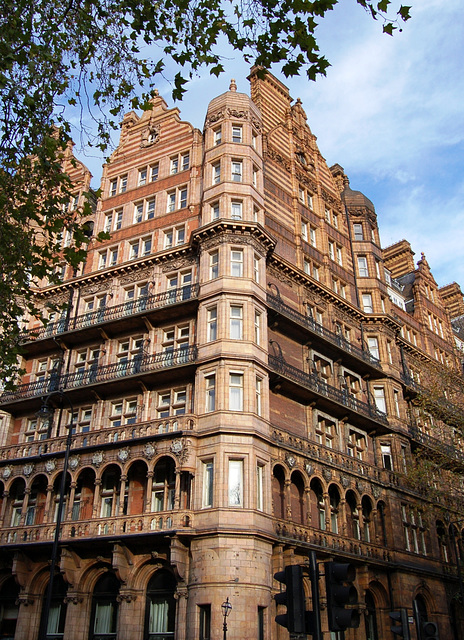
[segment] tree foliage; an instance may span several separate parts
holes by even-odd
[[[304,72],[311,79],[326,72],[329,63],[319,50],[315,35],[316,24],[336,5],[335,0],[149,0],[0,0],[0,119],[0,303],[0,370],[3,380],[12,378],[17,368],[19,329],[18,324],[23,306],[33,313],[39,313],[34,304],[33,286],[44,277],[54,278],[54,266],[63,258],[75,266],[83,259],[85,244],[81,220],[67,216],[65,212],[72,186],[64,173],[61,160],[70,134],[69,107],[79,106],[93,118],[92,129],[86,132],[84,122],[79,123],[92,144],[104,150],[108,144],[110,132],[129,104],[134,108],[146,105],[160,74],[167,73],[167,62],[175,63],[177,71],[172,79],[173,99],[182,98],[187,80],[202,68],[218,76],[223,70],[220,51],[225,42],[244,55],[249,63],[266,69],[278,63],[287,77]],[[391,34],[409,17],[409,6],[396,6],[388,0],[357,0],[358,4],[382,23],[384,32]],[[75,232],[75,243],[63,255],[57,239],[65,227]]]

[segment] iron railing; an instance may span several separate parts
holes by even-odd
[[[282,315],[310,330],[313,333],[320,336],[334,345],[373,366],[381,370],[380,360],[374,356],[368,351],[355,346],[341,335],[334,332],[326,328],[312,318],[304,315],[287,305],[277,296],[267,293],[267,302],[270,307]]]
[[[69,319],[61,318],[57,321],[50,323],[46,326],[24,332],[21,337],[22,341],[33,341],[48,338],[69,331],[78,330],[113,321],[126,317],[194,299],[198,296],[198,284],[191,284],[186,286],[151,295],[144,296],[110,307],[105,306],[96,310]]]
[[[0,397],[0,405],[15,400],[19,400],[48,394],[59,389],[66,390],[87,386],[92,384],[105,382],[139,374],[193,363],[197,356],[197,345],[190,345],[184,348],[180,348],[167,352],[163,352],[150,355],[142,354],[110,364],[99,366],[91,365],[87,370],[61,375],[52,375],[42,380],[20,385],[13,391],[4,392]]]
[[[310,390],[352,410],[357,413],[370,418],[384,425],[388,425],[387,416],[375,407],[357,399],[346,390],[342,390],[332,386],[315,373],[309,374],[289,364],[281,357],[274,356],[270,354],[268,360],[270,368],[279,374],[295,382],[301,386]]]

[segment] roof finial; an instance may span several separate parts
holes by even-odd
[[[235,80],[236,79],[231,79],[230,85],[229,87],[229,91],[233,91],[236,92],[237,90],[237,86]]]

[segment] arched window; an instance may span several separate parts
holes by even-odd
[[[19,587],[12,576],[5,581],[0,591],[0,638],[3,640],[13,640],[15,633],[19,607],[16,603],[19,593]]]
[[[338,489],[335,485],[331,485],[329,488],[330,517],[330,525],[332,533],[339,533],[338,515],[339,513],[340,495]]]
[[[155,467],[152,487],[151,510],[156,512],[174,510],[175,490],[175,465],[171,458],[165,457],[158,462]]]
[[[368,497],[364,496],[362,499],[362,537],[365,542],[371,542],[372,536],[372,530],[371,532],[372,524],[372,505],[371,501]]]
[[[127,483],[128,487],[128,514],[131,515],[142,514],[145,510],[146,489],[147,471],[147,467],[145,463],[137,460],[130,468],[128,474],[128,479]]]
[[[59,502],[60,498],[61,482],[61,474],[56,477],[53,487],[53,502],[52,507],[53,522],[57,521]],[[67,512],[67,508],[68,504],[71,480],[70,475],[67,473],[66,477],[63,508],[62,515],[62,520],[64,520]]]
[[[291,510],[292,520],[304,525],[306,512],[305,505],[304,483],[301,474],[297,472],[294,472],[291,477],[290,494],[291,492]]]
[[[120,468],[114,465],[105,469],[102,478],[100,495],[101,499],[100,517],[105,518],[118,515],[120,496],[120,481],[121,473]]]
[[[446,531],[444,523],[439,520],[436,523],[436,528],[437,534],[440,550],[441,558],[444,562],[448,563],[449,561],[448,540]]]
[[[99,578],[94,588],[92,600],[92,611],[90,631],[90,640],[116,640],[118,608],[117,596],[119,592],[120,583],[113,573],[107,572]]]
[[[52,593],[46,633],[46,640],[61,640],[64,632],[67,606],[64,601],[67,592],[67,588],[63,578],[59,575],[55,575],[53,582]],[[43,603],[46,601],[48,586],[46,587]],[[42,608],[42,617],[44,612]]]
[[[366,607],[365,616],[365,629],[366,633],[365,640],[378,640],[378,636],[376,615],[375,602],[372,593],[368,590],[366,591],[365,600]]]
[[[311,481],[310,488],[310,496],[312,515],[312,520],[313,526],[317,527],[322,530],[326,530],[326,517],[325,506],[321,482],[316,477]]]
[[[43,476],[39,476],[34,479],[28,499],[28,504],[27,508],[25,524],[30,525],[40,524],[43,522],[45,505],[47,493],[47,479]]]
[[[414,600],[414,612],[416,619],[417,626],[421,629],[424,622],[428,622],[428,615],[426,603],[424,597],[418,593]]]
[[[147,593],[144,640],[172,640],[174,637],[175,625],[175,602],[174,595],[176,588],[176,581],[173,575],[167,571],[161,570],[154,574],[149,583],[147,589]]]
[[[74,499],[72,507],[72,521],[86,520],[92,518],[95,487],[95,472],[91,469],[84,469],[78,478],[74,495]]]
[[[22,508],[25,495],[25,483],[22,478],[18,478],[13,483],[9,493],[10,519],[9,524],[12,528],[18,526],[20,523]]]
[[[285,478],[283,469],[279,466],[276,466],[273,471],[272,484],[272,491],[274,515],[277,518],[284,519],[285,515]]]
[[[359,516],[359,512],[357,504],[357,500],[356,496],[353,491],[348,491],[346,495],[347,513],[347,524],[348,536],[359,540],[361,539],[360,530]]]
[[[382,500],[377,503],[377,534],[379,537],[380,543],[387,546],[387,534],[386,505]]]

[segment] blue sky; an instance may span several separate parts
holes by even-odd
[[[419,261],[421,252],[425,253],[439,287],[455,280],[464,287],[464,111],[464,31],[463,8],[459,0],[412,0],[411,19],[392,37],[382,34],[381,24],[372,20],[354,0],[341,0],[340,4],[322,20],[317,32],[319,47],[332,64],[325,76],[312,83],[303,77],[286,80],[277,68],[271,71],[289,87],[293,98],[301,98],[312,132],[317,136],[319,148],[329,165],[338,163],[344,167],[353,189],[362,191],[373,201],[378,215],[382,245],[387,246],[403,238],[408,239]],[[204,74],[189,83],[187,96],[178,104],[183,118],[202,130],[208,101],[228,89],[230,78],[236,78],[238,91],[249,92],[247,77],[249,68],[239,56],[228,52],[225,64],[226,72],[217,79]],[[94,185],[99,186],[101,160],[77,153],[94,174]],[[159,85],[159,93],[172,105],[169,83],[162,81]]]

